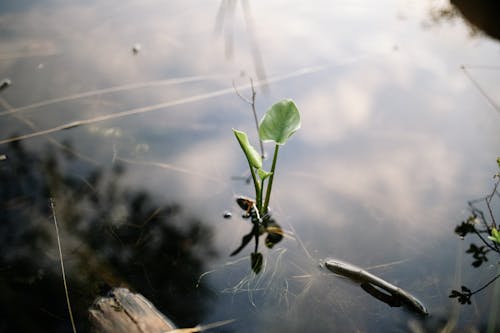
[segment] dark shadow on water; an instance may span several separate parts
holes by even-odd
[[[177,203],[161,202],[145,190],[128,188],[121,183],[126,176],[124,167],[116,164],[109,170],[102,167],[88,167],[68,154],[61,154],[45,148],[40,154],[27,150],[19,143],[1,147],[8,158],[0,162],[0,311],[4,319],[0,320],[0,332],[67,332],[71,330],[63,287],[52,215],[49,206],[49,197],[54,199],[63,248],[66,273],[75,320],[80,331],[88,331],[88,308],[97,295],[111,287],[124,286],[141,293],[181,327],[192,327],[200,322],[206,310],[204,302],[209,296],[206,287],[195,288],[196,281],[204,269],[204,261],[216,256],[211,240],[211,229],[199,218],[191,216]]]

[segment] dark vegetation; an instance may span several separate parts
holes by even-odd
[[[500,181],[500,172],[494,176],[496,180],[490,193],[483,197],[478,199],[472,200],[468,203],[470,214],[466,220],[461,222],[455,229],[455,233],[463,239],[469,234],[476,239],[477,243],[470,243],[469,247],[466,253],[471,255],[473,260],[471,264],[474,268],[478,268],[489,262],[494,262],[487,259],[491,253],[497,260],[500,255],[500,238],[498,232],[498,225],[495,216],[495,208],[494,204],[500,201],[500,195],[498,188]],[[459,290],[452,290],[449,296],[451,298],[456,298],[460,304],[471,304],[471,297],[476,294],[484,290],[500,278],[500,273],[491,279],[482,286],[473,291],[468,287],[463,284]],[[500,157],[497,161],[500,170]]]

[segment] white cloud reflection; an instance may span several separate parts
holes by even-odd
[[[347,155],[333,152],[329,156],[317,157],[308,163],[304,163],[297,168],[305,170],[300,172],[291,172],[291,178],[297,178],[290,182],[283,182],[281,190],[285,193],[292,191],[301,182],[300,191],[293,191],[297,194],[291,197],[288,203],[292,206],[300,205],[306,211],[305,215],[310,216],[312,221],[323,221],[338,226],[350,223],[356,217],[343,214],[342,203],[335,202],[335,198],[348,198],[356,205],[373,213],[373,220],[366,223],[375,223],[378,218],[398,223],[406,228],[427,229],[432,222],[436,230],[440,229],[439,218],[447,215],[451,196],[464,185],[460,181],[462,158],[459,152],[454,151],[432,138],[410,134],[400,133],[396,136],[379,133],[367,138],[370,142],[359,151]]]
[[[313,89],[308,91],[306,95],[301,98],[300,103],[303,110],[303,122],[308,125],[303,127],[303,138],[308,141],[323,144],[344,139],[351,131],[355,130],[359,131],[366,127],[369,122],[374,107],[373,103],[377,90],[385,79],[378,73],[372,71],[372,73],[355,70],[345,75],[340,75],[324,82]]]

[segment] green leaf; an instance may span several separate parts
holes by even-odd
[[[491,233],[492,235],[493,236],[488,236],[489,239],[499,244],[500,244],[500,232],[494,228],[493,228]]]
[[[254,147],[250,144],[247,136],[244,132],[233,129],[233,133],[234,133],[247,159],[252,166],[258,169],[262,168],[262,159],[261,157]]]
[[[289,137],[300,128],[301,124],[300,115],[295,103],[289,99],[285,99],[273,105],[266,113],[261,120],[259,127],[259,136],[262,141],[274,141],[276,144],[281,145],[285,144]]]
[[[500,157],[498,157],[497,160],[498,167],[500,168]]]
[[[265,170],[261,168],[257,170],[257,172],[261,180],[262,181],[266,179],[267,178],[272,175],[272,172],[265,171]]]

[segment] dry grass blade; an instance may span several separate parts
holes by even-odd
[[[61,149],[93,165],[98,165],[99,163],[93,159],[88,156],[82,154],[61,143],[53,138],[49,136],[48,141],[52,144]],[[13,117],[33,130],[37,131],[38,129],[36,125],[32,121],[28,120],[20,114],[15,114],[11,116]],[[0,105],[9,110],[13,110],[13,107],[2,97],[0,97]],[[1,155],[0,158],[1,161]]]
[[[189,328],[177,329],[165,332],[163,333],[195,333],[205,331],[214,328],[226,325],[235,321],[235,319],[230,319],[228,320],[220,321],[204,325],[198,325],[192,328]]]
[[[201,81],[206,80],[216,79],[224,76],[220,75],[207,75],[203,76],[197,76],[185,77],[170,79],[155,81],[142,82],[111,87],[74,94],[67,96],[50,99],[17,108],[12,108],[8,110],[0,112],[0,116],[8,115],[41,107],[58,103],[80,99],[99,95],[112,93],[131,90],[142,88],[160,86],[171,85]]]
[[[65,292],[68,310],[73,331],[75,333],[77,332],[72,312],[68,289],[67,284],[65,273],[61,244],[59,233],[58,225],[56,215],[54,202],[52,198],[50,198],[50,207],[52,212],[56,235],[58,246],[60,263],[61,267],[63,281]]]
[[[234,93],[234,88],[231,87],[189,97],[152,105],[95,117],[93,118],[83,120],[79,120],[64,124],[44,130],[0,140],[0,145],[3,144],[19,141],[44,135],[79,126],[87,125],[113,119],[122,118],[128,116],[150,112],[190,103],[209,99],[225,95]],[[260,86],[267,83],[277,82],[296,77],[321,71],[327,68],[323,66],[318,66],[316,67],[308,67],[283,75],[274,77],[265,82],[258,82],[253,85],[255,86]],[[240,91],[244,89],[249,89],[252,87],[251,83],[237,87]]]

